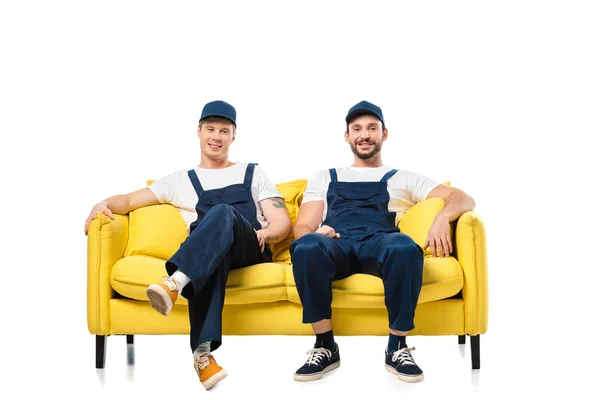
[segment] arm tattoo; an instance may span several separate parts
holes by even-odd
[[[282,198],[271,198],[274,208],[285,208],[285,205]]]

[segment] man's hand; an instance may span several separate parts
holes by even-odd
[[[435,218],[426,238],[424,250],[431,246],[431,252],[433,257],[448,257],[452,251],[452,242],[450,236],[450,224],[448,218],[443,215],[438,214]]]
[[[339,238],[340,234],[335,232],[335,231],[332,227],[325,225],[323,225],[315,231],[315,233],[319,233],[332,238]]]
[[[257,231],[255,230],[259,244],[261,247],[261,252],[264,252],[265,244],[265,238],[263,235],[262,231]]]
[[[87,236],[89,223],[95,218],[98,213],[101,213],[114,220],[114,218],[113,214],[109,208],[107,206],[107,202],[103,201],[95,205],[92,209],[85,223],[84,231]]]

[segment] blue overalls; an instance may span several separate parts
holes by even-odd
[[[388,210],[389,195],[386,182],[398,171],[392,169],[378,182],[338,182],[336,170],[330,169],[331,180],[327,194],[328,209],[324,223],[340,234],[340,238],[333,238],[317,233],[306,234],[292,243],[290,248],[295,282],[303,307],[303,323],[312,323],[331,318],[332,281],[342,279],[357,273],[363,273],[381,277],[383,281],[385,302],[389,319],[389,327],[401,331],[414,330],[414,314],[422,284],[423,249],[408,236],[400,232],[395,223],[395,213]]]
[[[190,226],[190,233],[179,249],[166,263],[167,272],[170,276],[179,268],[191,281],[182,289],[182,294],[188,301],[190,324],[190,344],[193,351],[198,345],[211,340],[211,351],[220,347],[222,340],[222,312],[229,270],[270,261],[271,253],[267,245],[262,253],[255,231],[262,228],[257,218],[257,210],[252,196],[251,187],[255,164],[248,164],[243,184],[235,184],[220,189],[204,190],[194,170],[187,171],[198,197],[198,202],[196,206],[198,217]]]

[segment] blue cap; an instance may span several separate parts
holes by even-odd
[[[383,114],[381,108],[367,101],[361,101],[355,105],[349,110],[345,120],[347,124],[353,119],[358,116],[366,114],[374,115],[385,125]]]
[[[219,101],[208,102],[204,107],[201,114],[200,121],[208,117],[220,117],[225,118],[231,121],[236,128],[236,112],[235,108],[231,105],[223,101]]]

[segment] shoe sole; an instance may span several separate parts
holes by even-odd
[[[151,306],[162,315],[167,316],[170,312],[173,305],[171,300],[169,296],[160,285],[152,284],[146,291],[147,297],[149,298]]]
[[[334,363],[327,367],[322,371],[318,373],[307,375],[301,375],[295,374],[294,376],[294,380],[300,382],[308,382],[317,380],[322,378],[322,376],[328,372],[332,371],[336,369],[340,366],[341,361],[337,361],[339,362]]]
[[[225,370],[221,370],[205,381],[201,382],[205,388],[207,390],[211,388],[217,384],[217,383],[229,375],[227,373]]]
[[[424,380],[424,376],[423,374],[417,375],[407,375],[399,373],[396,369],[391,367],[386,364],[385,367],[387,371],[396,376],[401,380],[405,382],[412,383],[416,383],[420,382]]]

